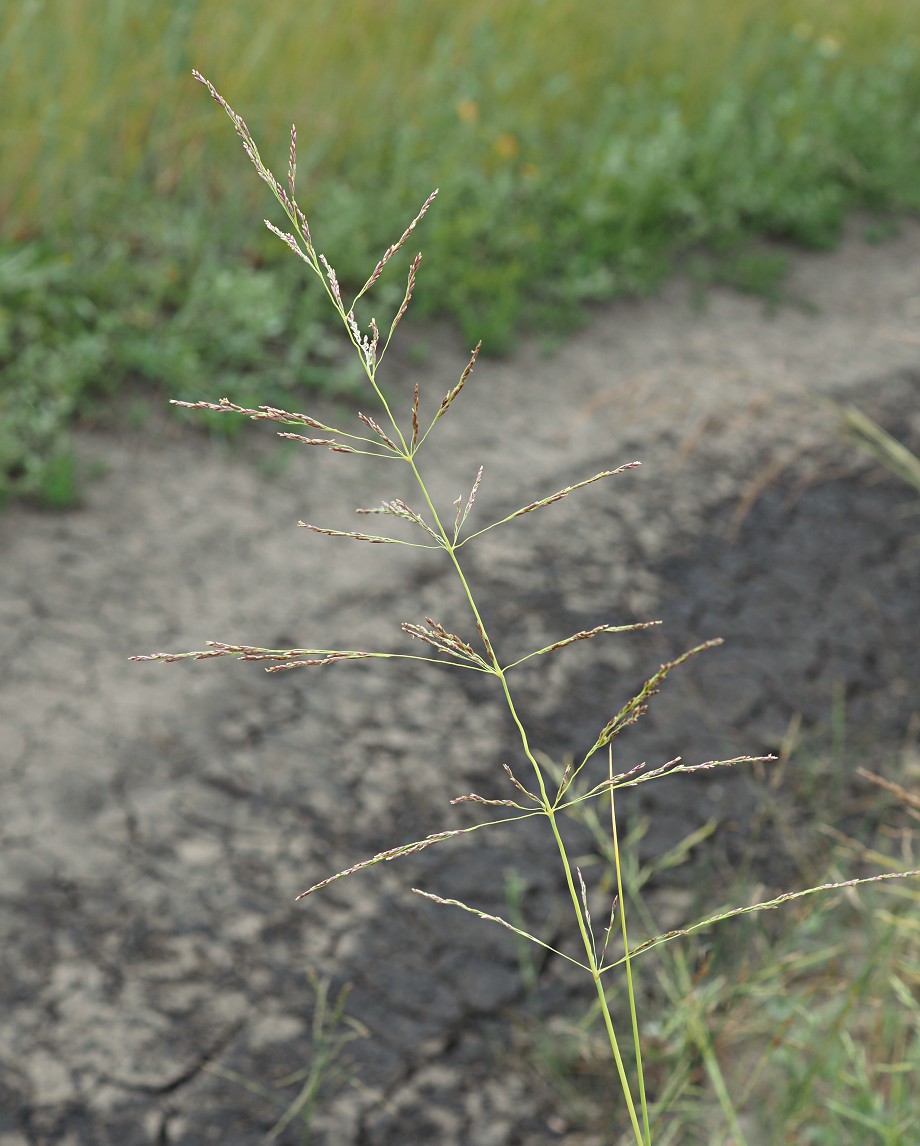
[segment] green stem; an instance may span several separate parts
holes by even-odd
[[[620,860],[613,779],[612,746],[608,746],[608,774],[610,785],[610,804],[611,828],[616,874],[618,902],[624,953],[624,960],[638,1081],[639,1093],[643,1120],[644,1142],[650,1146],[651,1140],[646,1090],[642,1060],[641,1044],[635,998],[635,993],[626,919],[626,906]]]
[[[471,589],[456,555],[456,548],[444,528],[413,458],[409,457],[408,461],[465,593],[494,674],[500,682],[508,709],[517,729],[524,753],[531,765],[538,784],[542,809],[549,822],[558,851],[579,931],[599,1000],[611,1049],[636,1140],[639,1146],[651,1146],[643,1085],[642,1100],[645,1136],[640,1127],[634,1102],[601,977],[601,972],[567,851],[560,832],[552,802],[547,792],[543,773],[530,747],[526,730],[517,713],[506,678],[493,648]],[[639,1071],[641,1080],[641,1061]]]

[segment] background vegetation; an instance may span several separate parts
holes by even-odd
[[[920,929],[917,925],[918,891],[915,880],[878,889],[850,888],[722,924],[660,949],[636,967],[642,991],[645,1070],[654,1099],[654,1140],[660,1144],[719,1146],[744,1143],[899,1146],[910,1141],[916,1114],[916,1079],[920,1064]],[[746,861],[729,863],[707,835],[715,825],[707,825],[643,868],[636,860],[637,848],[625,847],[634,934],[639,920],[651,936],[667,924],[641,895],[654,875],[669,872],[649,902],[686,920],[709,915],[715,895],[731,905],[757,901],[765,890],[757,876],[780,877],[785,886],[807,887],[885,870],[906,872],[917,860],[920,799],[914,792],[920,759],[910,743],[898,754],[845,744],[843,709],[834,714],[831,733],[799,740],[795,721],[778,763],[753,771],[758,815],[749,827]],[[609,1066],[596,1013],[572,1023],[544,1015],[535,982],[532,1017],[518,1031],[521,1050],[530,1068],[555,1091],[563,1118],[578,1127],[593,1125],[605,1141],[617,1135],[610,1108]],[[598,823],[598,855],[581,859],[586,871],[610,863]],[[685,862],[692,862],[692,887],[680,875]],[[882,776],[858,767],[871,758]],[[636,823],[631,832],[640,838],[646,824]]]
[[[493,353],[506,350],[516,335],[541,336],[577,321],[585,302],[652,288],[688,252],[696,268],[756,290],[774,286],[783,259],[748,245],[763,236],[819,246],[834,242],[848,209],[862,205],[882,214],[920,207],[920,21],[915,0],[617,0],[598,6],[564,0],[470,0],[458,6],[419,0],[274,0],[271,19],[247,0],[181,0],[153,6],[125,0],[12,0],[0,9],[0,400],[0,496],[18,492],[65,505],[79,490],[66,428],[75,417],[93,420],[132,384],[198,397],[203,381],[241,402],[270,401],[298,386],[345,386],[309,293],[287,251],[253,222],[268,209],[264,189],[252,181],[231,131],[189,75],[193,66],[204,72],[245,116],[272,164],[283,165],[291,116],[299,126],[300,180],[320,249],[333,251],[345,281],[369,265],[434,186],[443,188],[438,208],[425,223],[426,287],[418,302],[449,315]]]

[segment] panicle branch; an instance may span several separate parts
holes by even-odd
[[[559,801],[571,785],[571,781],[578,772],[581,766],[560,787],[554,806],[557,810],[564,810],[591,799],[624,788],[634,787],[642,783],[667,776],[684,775],[742,764],[763,763],[773,762],[778,758],[772,754],[763,756],[739,756],[728,759],[712,760],[697,764],[683,764],[681,756],[675,757],[657,768],[642,774],[647,764],[643,761],[630,769],[613,777],[607,778],[590,789],[563,803]]]
[[[465,523],[473,507],[481,482],[484,470],[484,466],[480,466],[469,495],[466,504],[461,514],[461,508],[462,498],[458,498],[455,504],[457,508],[454,530],[454,544],[457,541],[460,531]]]
[[[645,682],[639,692],[626,703],[621,709],[602,729],[595,743],[589,750],[577,768],[573,769],[568,781],[568,787],[572,784],[577,776],[596,752],[610,743],[627,727],[636,722],[647,710],[648,702],[659,690],[661,685],[672,670],[703,651],[719,646],[724,642],[720,637],[706,642],[687,651],[674,660],[663,664],[656,673]],[[608,780],[591,792],[609,790],[612,781]],[[678,763],[675,759],[658,771],[659,775]],[[646,778],[654,778],[650,772]],[[685,770],[682,766],[679,770]]]
[[[540,797],[531,792],[520,783],[515,776],[511,768],[507,763],[503,763],[502,768],[506,773],[513,787],[523,795],[532,801],[538,804],[542,804]]]
[[[474,793],[469,793],[450,800],[451,805],[456,805],[469,802],[490,806],[506,806],[515,808],[520,810],[524,810],[522,806],[511,800],[493,799],[487,799]]]
[[[529,654],[506,666],[504,672],[516,667],[532,658],[554,652],[579,641],[590,639],[601,634],[617,634],[644,630],[659,625],[660,621],[654,621],[638,622],[619,626],[613,625],[601,625],[591,629],[582,631]]]
[[[444,841],[487,828],[526,818],[532,813],[526,813],[521,816],[510,816],[494,821],[489,821],[461,828],[431,834],[422,839],[381,852],[370,858],[341,871],[315,884],[295,897],[295,902],[301,900],[319,890],[339,880],[382,862],[388,862],[396,859],[415,854]]]
[[[313,438],[289,432],[279,432],[277,436],[284,439],[293,440],[309,446],[321,446],[329,448],[332,452],[345,453],[355,453],[360,452],[351,447],[343,444],[334,439],[325,439]]]
[[[304,425],[309,427],[328,431],[332,428],[304,414],[291,412],[268,406],[260,406],[255,409],[247,408],[237,405],[225,397],[217,403],[203,401],[191,402],[172,399],[169,403],[186,409],[215,411],[221,413],[236,413],[257,421],[262,420],[272,421],[288,424]]]
[[[371,288],[380,276],[384,267],[393,255],[397,253],[407,240],[426,213],[440,191],[436,188],[427,198],[416,216],[408,226],[398,241],[388,248],[374,269],[370,277],[355,298],[355,302]]]
[[[562,489],[549,496],[530,503],[507,516],[466,537],[459,545],[462,545],[498,526],[513,520],[523,515],[560,501],[572,493],[605,478],[609,478],[638,467],[642,463],[635,461],[623,465],[614,470],[604,471],[573,485]]]
[[[625,726],[635,722],[647,709],[647,701],[659,691],[661,685],[672,670],[700,653],[719,646],[724,643],[722,638],[716,638],[703,643],[687,651],[672,661],[664,663],[655,674],[646,681],[638,693],[626,703],[616,716],[612,718],[602,730],[595,747],[603,747],[613,740]]]
[[[392,440],[387,435],[376,421],[369,416],[359,412],[358,417],[373,433],[377,435],[388,449],[394,453],[399,454],[402,453]]]
[[[632,776],[614,777],[612,781],[608,780],[606,785],[618,788],[632,787],[665,775],[688,774],[741,764],[774,762],[778,758],[770,754],[762,756],[743,755],[727,759],[713,760],[691,765],[684,764],[681,757],[677,757],[658,768],[645,773]]]
[[[330,653],[326,656],[287,661],[266,667],[266,671],[272,673],[281,672],[303,667],[326,667],[336,663],[370,658],[379,655],[363,652],[342,651]]]
[[[588,934],[595,962],[597,962],[597,956],[596,943],[593,931],[593,927],[589,909],[587,888],[580,867],[576,866],[576,871],[580,887],[582,907],[584,915],[586,930]]]
[[[325,272],[330,294],[340,314],[345,315],[345,311],[340,288],[335,270],[329,263],[324,255],[320,254],[319,259]]]
[[[296,255],[315,269],[315,265],[308,253],[303,251],[298,242],[295,236],[288,232],[283,232],[267,219],[262,220],[269,230],[283,241]]]
[[[413,623],[403,623],[400,628],[411,637],[419,639],[446,654],[490,673],[494,672],[493,667],[484,660],[470,645],[455,634],[449,632],[439,623],[427,616],[425,620],[428,627]]]
[[[393,544],[416,548],[432,549],[436,547],[379,535],[369,535],[354,531],[345,531],[322,527],[302,521],[298,521],[298,526],[304,528],[313,533],[333,537],[345,538],[375,544]]]
[[[439,905],[456,907],[476,916],[483,921],[493,922],[511,931],[517,935],[555,954],[586,971],[591,970],[587,965],[573,958],[533,935],[513,925],[501,917],[477,909],[455,899],[445,898],[418,888],[412,888],[413,892]]]
[[[404,297],[396,315],[391,324],[390,330],[387,339],[387,346],[399,323],[406,312],[414,290],[417,272],[422,260],[422,254],[418,253],[414,259],[408,272],[407,285]]]
[[[464,387],[475,366],[482,344],[481,339],[472,352],[469,362],[463,371],[459,380],[443,399],[437,411],[422,440],[427,437],[436,423],[446,412]]]
[[[887,872],[877,875],[821,884],[797,891],[787,892],[772,899],[733,909],[715,915],[684,928],[672,930],[645,941],[631,950],[628,957],[632,958],[675,939],[684,937],[725,920],[766,910],[774,910],[790,902],[818,893],[846,889],[869,884],[920,877],[920,868],[902,871]],[[598,969],[604,973],[624,963],[627,957],[625,956]]]
[[[296,155],[296,125],[292,124],[291,128],[290,141],[288,173],[288,188],[291,201],[295,203]]]
[[[289,156],[288,179],[290,193],[282,186],[262,160],[248,127],[242,117],[237,114],[217,91],[213,84],[196,70],[191,73],[195,79],[206,87],[214,101],[222,108],[232,121],[235,130],[242,142],[244,150],[255,167],[260,178],[269,185],[291,221],[301,229],[309,250],[312,254],[312,243],[306,218],[294,200],[294,177],[296,170],[296,132],[292,126],[291,144]]]
[[[398,498],[388,502],[384,501],[379,507],[367,508],[358,508],[355,512],[362,515],[381,514],[390,515],[409,522],[421,528],[435,540],[440,548],[444,546],[443,538],[432,528],[428,524],[421,515]]]
[[[345,317],[346,324],[353,344],[360,354],[364,362],[368,375],[372,377],[376,369],[377,363],[377,348],[379,340],[379,331],[375,319],[371,317],[371,336],[362,333],[355,317],[353,308]]]
[[[344,661],[377,657],[381,655],[364,651],[353,650],[303,649],[279,650],[207,640],[208,649],[190,651],[182,653],[159,653],[130,656],[129,661],[171,663],[184,660],[202,660],[228,656],[243,661],[273,662],[266,671],[279,671],[289,668],[307,666],[325,666]]]

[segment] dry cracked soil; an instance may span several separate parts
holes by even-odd
[[[525,776],[511,726],[486,678],[406,661],[372,661],[270,675],[240,662],[130,664],[131,654],[203,648],[203,642],[413,650],[398,624],[431,616],[470,631],[453,582],[434,552],[308,535],[296,521],[354,530],[353,508],[413,494],[404,474],[383,463],[279,444],[267,426],[252,426],[228,445],[155,413],[138,427],[80,434],[81,455],[105,466],[79,510],[56,515],[14,505],[0,519],[0,896],[0,1146],[241,1146],[262,1141],[304,1082],[277,1083],[316,1062],[315,984],[352,985],[345,1012],[367,1030],[345,1050],[347,1072],[319,1101],[308,1141],[328,1146],[601,1143],[566,1124],[507,1036],[513,1015],[528,1005],[512,934],[411,894],[414,885],[505,915],[508,872],[517,872],[523,911],[540,934],[567,945],[558,862],[533,824],[478,835],[365,871],[295,904],[302,888],[385,848],[477,820],[476,807],[448,803],[456,795],[512,796],[501,762]],[[675,280],[655,298],[598,308],[578,335],[550,348],[534,333],[511,359],[483,361],[422,454],[437,504],[447,507],[485,466],[474,515],[479,526],[596,472],[638,459],[643,466],[491,532],[463,553],[489,629],[506,660],[598,623],[662,619],[658,629],[586,642],[516,670],[515,694],[535,745],[557,761],[590,745],[599,728],[663,661],[712,636],[726,642],[676,673],[645,719],[616,743],[621,767],[776,751],[794,720],[821,735],[842,697],[848,725],[879,747],[916,737],[920,670],[917,498],[841,434],[839,403],[853,403],[916,449],[920,438],[920,226],[908,223],[886,244],[868,245],[857,227],[836,252],[795,256],[784,305],[770,315],[760,300],[713,288],[697,306],[689,284]],[[730,863],[756,792],[742,773],[723,771],[642,785],[622,801],[626,820],[648,819],[641,847],[651,855],[716,816]],[[416,380],[430,415],[469,355],[446,330],[411,331],[384,381],[404,412]],[[549,957],[541,969],[547,1006],[587,1008],[589,990]],[[201,398],[219,399],[221,379],[203,380]],[[305,1141],[296,1119],[274,1141]]]

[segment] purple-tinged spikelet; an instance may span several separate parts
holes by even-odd
[[[447,410],[461,391],[474,368],[482,344],[480,340],[472,352],[470,359],[461,376],[458,382],[442,401],[433,421],[437,421]]]
[[[398,241],[387,249],[364,286],[360,292],[359,297],[371,288],[380,276],[384,267],[394,254],[398,252],[415,229],[428,210],[438,193],[436,188],[427,198],[416,216],[406,229]]]

